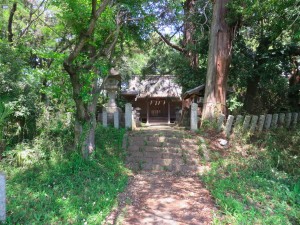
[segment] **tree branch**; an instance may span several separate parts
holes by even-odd
[[[15,13],[17,9],[17,4],[15,1],[13,4],[12,10],[11,8],[9,19],[8,22],[8,42],[11,43],[13,42],[13,36],[14,36],[12,31],[12,27],[13,19]]]
[[[170,40],[169,40],[160,32],[158,30],[154,25],[153,27],[155,31],[166,44],[175,49],[183,53],[186,52],[186,49],[183,48],[179,46],[172,43],[171,42]]]
[[[97,21],[102,12],[106,9],[107,5],[113,0],[104,0],[96,11],[94,12],[95,9],[92,10],[92,14],[89,26],[86,32],[82,35],[81,35],[78,43],[70,54],[68,58],[64,61],[64,65],[70,65],[73,61],[80,53],[85,44],[88,40],[94,31],[96,24]]]
[[[45,11],[47,9],[45,9],[40,12],[39,11],[41,7],[42,7],[45,2],[45,0],[43,0],[39,5],[37,9],[36,10],[32,12],[32,8],[30,9],[30,13],[28,23],[27,25],[23,30],[19,36],[19,39],[23,37],[27,32],[31,25],[37,20],[41,20],[40,17]],[[32,17],[37,11],[38,13],[38,14],[35,19],[32,19]]]
[[[117,41],[119,37],[120,32],[122,24],[125,21],[122,21],[122,17],[123,15],[120,11],[117,15],[116,20],[117,30],[116,28],[115,36],[113,41],[109,47],[105,52],[105,53],[110,60],[111,62],[111,58],[116,45]]]

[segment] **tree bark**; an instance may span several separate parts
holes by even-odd
[[[13,3],[13,6],[10,12],[10,14],[8,22],[8,42],[11,43],[13,42],[13,36],[14,36],[12,31],[12,27],[13,19],[15,13],[17,9],[17,3],[15,3],[17,2]]]
[[[183,46],[185,50],[184,53],[185,57],[189,60],[191,68],[195,69],[199,67],[199,55],[195,50],[196,42],[194,37],[196,28],[192,17],[194,16],[195,12],[195,8],[196,0],[186,0],[183,6],[185,18],[184,25],[184,31]]]
[[[182,53],[187,60],[188,60],[190,65],[193,69],[197,69],[199,66],[199,53],[196,52],[196,45],[195,34],[196,28],[195,24],[193,20],[193,17],[196,12],[196,4],[197,0],[185,0],[183,4],[182,5],[184,13],[183,30],[183,40],[180,46],[171,42],[172,41],[167,38],[154,26],[153,27],[155,31],[166,44],[172,48]]]
[[[245,96],[244,107],[245,110],[250,114],[255,114],[260,113],[260,108],[261,105],[259,100],[257,97],[259,84],[260,80],[260,76],[258,74],[254,74],[254,76],[248,79],[247,82],[247,88]]]
[[[92,86],[92,90],[90,94],[93,96],[91,101],[89,103],[85,103],[82,98],[81,93],[82,84],[79,80],[80,72],[79,72],[71,67],[68,67],[68,65],[64,64],[65,69],[69,73],[73,89],[73,98],[75,102],[76,107],[75,124],[75,138],[74,142],[78,149],[80,149],[84,158],[88,158],[89,155],[94,151],[95,147],[95,139],[96,117],[96,106],[98,97],[99,89],[97,82],[97,78],[94,79]]]
[[[100,16],[104,11],[111,0],[103,0],[97,9],[97,0],[92,0],[92,9],[90,21],[89,25],[84,33],[83,32],[73,50],[68,57],[64,61],[63,65],[70,77],[71,82],[73,91],[73,98],[75,102],[76,107],[75,124],[75,138],[74,142],[78,149],[80,149],[84,158],[88,158],[89,155],[94,151],[95,147],[96,108],[97,101],[99,92],[99,88],[97,84],[97,76],[93,79],[90,95],[92,96],[92,100],[87,103],[83,100],[81,93],[83,85],[80,79],[80,70],[95,70],[92,72],[97,73],[92,65],[85,68],[82,66],[79,68],[74,62],[80,53],[88,51],[89,53],[90,62],[94,61],[96,57],[96,52],[94,46],[89,45],[88,41],[92,39],[96,24]]]
[[[271,40],[269,37],[265,37],[262,31],[261,35],[259,45],[257,48],[256,55],[254,60],[254,64],[253,69],[254,73],[253,76],[247,79],[247,88],[245,96],[244,104],[244,108],[248,113],[252,114],[256,114],[261,112],[262,104],[261,100],[259,98],[259,85],[261,78],[260,66],[266,63],[266,59],[260,56],[263,54],[268,52],[268,49],[271,44]]]
[[[226,97],[227,83],[229,67],[231,62],[232,50],[232,43],[234,35],[234,27],[231,27],[227,24],[225,19],[227,11],[226,4],[231,0],[218,0],[214,2],[213,15],[213,19],[211,27],[210,43],[209,47],[208,64],[208,68],[207,72],[206,81],[204,101],[203,109],[202,120],[211,120],[217,117],[218,114],[222,113],[226,114]]]
[[[290,106],[294,109],[299,109],[299,89],[300,79],[299,64],[296,56],[291,56],[292,69],[291,74],[289,78],[289,96],[288,94]]]

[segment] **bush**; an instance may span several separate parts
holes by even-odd
[[[16,148],[10,151],[5,160],[0,166],[0,170],[3,170],[7,175],[7,224],[100,224],[104,219],[116,202],[117,194],[123,190],[127,183],[127,171],[123,163],[124,150],[122,148],[122,141],[125,130],[116,130],[112,128],[106,128],[98,127],[96,133],[96,149],[92,157],[88,160],[84,160],[81,155],[75,152],[65,152],[61,143],[51,141],[60,139],[47,139],[47,136],[42,136],[31,143],[24,143],[16,146]],[[47,146],[44,144],[48,144],[47,149],[42,149]]]
[[[222,213],[218,218],[216,223],[229,224],[300,224],[300,169],[299,159],[300,129],[290,130],[282,129],[278,129],[267,134],[262,137],[246,138],[247,142],[237,142],[233,143],[230,149],[226,150],[226,157],[217,159],[212,165],[211,171],[202,178],[215,199]],[[243,144],[240,146],[236,145]]]

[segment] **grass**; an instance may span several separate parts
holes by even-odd
[[[212,167],[211,171],[202,178],[215,200],[219,208],[221,213],[215,220],[214,224],[300,224],[300,163],[299,159],[300,155],[300,129],[291,131],[282,130],[278,129],[272,133],[266,134],[261,138],[257,138],[248,142],[249,149],[237,150],[233,147],[240,145],[242,146],[247,143],[234,143],[232,148],[228,150],[225,158],[220,156],[217,160],[211,163]]]
[[[8,161],[1,162],[0,170],[5,172],[7,176],[7,220],[6,224],[101,224],[112,208],[116,203],[117,194],[123,190],[127,183],[127,171],[123,164],[124,152],[121,147],[124,130],[116,130],[112,128],[106,128],[98,127],[96,134],[96,150],[90,160],[83,160],[81,156],[75,153],[69,154],[62,154],[54,152],[48,157],[33,163],[20,166],[13,165]]]

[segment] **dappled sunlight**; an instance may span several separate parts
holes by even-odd
[[[212,163],[212,170],[204,176],[204,180],[207,184],[218,205],[224,211],[225,215],[220,215],[219,219],[224,223],[229,223],[240,224],[244,223],[259,224],[263,223],[272,224],[296,224],[300,221],[299,212],[300,198],[299,167],[296,166],[300,161],[294,161],[295,150],[299,151],[299,136],[296,137],[298,131],[277,130],[273,132],[264,134],[264,138],[251,140],[246,149],[238,150],[234,145],[229,149],[226,157],[220,157],[217,161]],[[289,145],[284,145],[288,140],[292,140]],[[247,154],[242,153],[247,150]],[[284,161],[278,161],[279,158]]]
[[[166,174],[141,173],[134,176],[129,185],[126,192],[121,194],[120,199],[120,206],[119,211],[127,214],[122,220],[122,224],[142,224],[146,223],[155,224],[210,224],[212,217],[212,211],[214,208],[209,192],[203,187],[197,177],[192,177],[174,176]]]
[[[7,167],[11,169],[6,171],[6,167],[3,163],[0,168],[7,172],[7,220],[8,224],[18,224],[16,223],[29,224],[37,223],[46,224],[82,224],[86,223],[91,224],[100,224],[110,211],[115,202],[118,193],[122,191],[127,183],[127,170],[122,162],[122,154],[121,142],[117,140],[109,143],[110,149],[104,147],[109,140],[122,139],[124,131],[117,131],[112,128],[112,132],[97,131],[100,137],[103,132],[106,139],[102,140],[102,148],[98,144],[95,154],[90,159],[85,160],[78,154],[74,152],[62,157],[55,157],[25,166],[21,167]],[[106,156],[109,151],[110,157]]]

